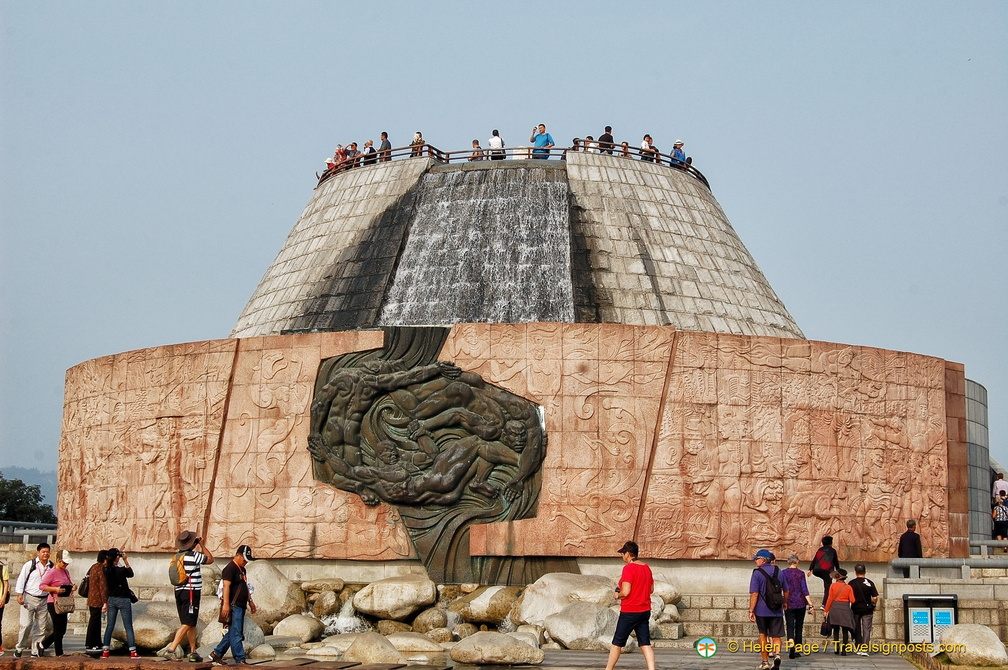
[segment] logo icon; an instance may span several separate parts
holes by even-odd
[[[698,655],[703,658],[711,658],[717,653],[717,643],[713,638],[705,637],[696,641],[695,646]]]

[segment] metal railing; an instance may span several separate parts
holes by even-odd
[[[396,159],[426,157],[444,164],[494,160],[521,160],[564,159],[568,152],[586,152],[584,145],[565,148],[540,149],[535,147],[517,147],[498,149],[485,148],[450,151],[443,151],[427,143],[420,145],[413,145],[351,157],[334,165],[322,173],[316,173],[318,184],[316,188],[331,177],[351,169],[369,166]],[[615,145],[610,149],[590,148],[587,152],[632,160],[639,160],[681,171],[698,180],[710,191],[710,186],[703,174],[691,164],[676,160],[671,155],[657,152],[647,152],[637,147]]]
[[[0,520],[0,544],[15,544],[34,545],[44,541],[51,544],[55,541],[57,524],[34,523]]]

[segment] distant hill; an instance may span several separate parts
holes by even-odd
[[[29,485],[39,485],[43,498],[43,502],[52,506],[55,512],[57,496],[57,475],[55,471],[40,471],[34,468],[12,467],[2,467],[0,473],[7,479],[18,479]]]

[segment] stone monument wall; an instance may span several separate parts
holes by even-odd
[[[962,366],[922,355],[837,344],[767,337],[688,332],[660,326],[534,323],[526,324],[458,324],[450,331],[440,357],[542,407],[547,443],[537,517],[471,528],[470,551],[473,556],[609,556],[622,539],[636,537],[645,556],[672,559],[738,559],[763,546],[808,556],[824,533],[835,536],[842,560],[888,560],[906,517],[918,517],[927,556],[966,556],[967,524],[964,375]],[[150,552],[171,551],[173,539],[183,528],[204,528],[212,550],[223,555],[247,541],[264,557],[381,560],[417,557],[394,506],[366,506],[359,497],[314,480],[307,443],[311,400],[320,361],[333,356],[383,347],[381,331],[356,331],[218,340],[133,351],[88,361],[68,370],[59,464],[59,536],[68,550],[89,552],[112,545]]]

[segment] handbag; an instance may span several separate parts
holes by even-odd
[[[138,601],[138,597],[135,592],[131,589],[129,589],[129,598],[131,603],[137,603]]]
[[[72,596],[56,596],[54,600],[54,611],[58,614],[68,614],[75,611],[75,597],[71,595]]]
[[[79,585],[78,588],[78,594],[82,597],[87,597],[89,593],[89,576],[91,575],[86,575]]]
[[[821,635],[825,637],[830,637],[832,630],[832,626],[828,622],[828,621],[824,619],[821,625],[820,630]]]

